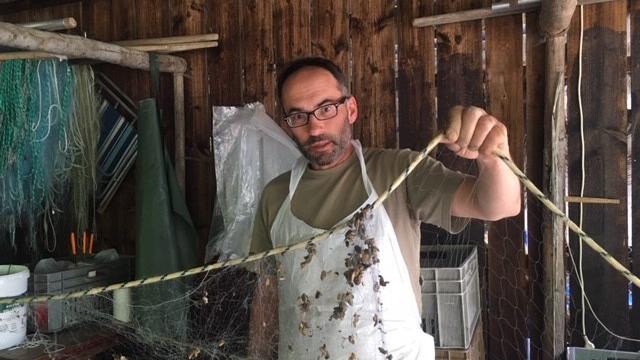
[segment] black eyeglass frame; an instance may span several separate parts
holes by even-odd
[[[351,97],[349,94],[338,99],[334,102],[324,104],[311,111],[298,111],[291,113],[287,115],[282,118],[287,124],[291,128],[295,128],[307,125],[309,121],[310,116],[313,115],[317,120],[322,121],[328,120],[336,117],[339,111],[339,106],[343,104]],[[328,106],[335,106],[336,112],[333,116],[324,118],[319,118],[316,112],[321,109]],[[293,126],[291,117],[295,115],[299,115],[304,113],[306,116],[306,120],[303,124]]]

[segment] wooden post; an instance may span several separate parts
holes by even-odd
[[[545,173],[544,179],[545,189],[551,201],[561,209],[566,209],[564,199],[564,191],[567,180],[565,176],[567,164],[566,113],[564,106],[564,51],[566,43],[566,36],[547,38],[546,80],[545,89],[545,111],[544,124],[545,132],[544,161]],[[555,359],[560,358],[564,350],[565,326],[565,268],[564,261],[565,227],[562,221],[547,210],[543,217],[544,226],[543,237],[543,254],[545,306],[545,323],[543,335],[543,349],[544,359]]]
[[[121,46],[106,43],[77,36],[54,33],[32,29],[0,21],[0,45],[35,51],[41,51],[68,56],[98,60],[131,68],[149,70],[149,55],[144,52],[125,48]],[[186,61],[178,57],[167,55],[158,55],[160,71],[185,73],[186,69]]]
[[[562,209],[566,208],[564,195],[566,184],[567,154],[565,92],[564,93],[566,32],[576,5],[576,0],[543,0],[540,16],[540,30],[547,39],[546,52],[544,127],[545,128],[544,179],[545,189],[551,201]],[[548,211],[544,213],[543,248],[544,284],[545,300],[545,325],[543,335],[543,359],[560,359],[564,351],[565,329],[565,268],[564,261],[565,227],[561,220]]]
[[[22,23],[16,24],[25,27],[30,28],[47,31],[55,31],[69,29],[75,29],[77,26],[77,21],[72,17],[63,18],[50,20]]]
[[[184,73],[173,73],[174,97],[174,124],[175,128],[174,132],[175,140],[175,168],[177,180],[181,190],[185,192],[185,120],[184,97]]]

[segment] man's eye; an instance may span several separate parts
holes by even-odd
[[[298,122],[305,121],[306,119],[306,114],[302,113],[295,113],[297,114],[293,114],[290,116],[293,121]]]
[[[330,113],[332,111],[333,105],[326,105],[320,108],[320,112],[324,114]]]

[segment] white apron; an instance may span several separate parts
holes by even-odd
[[[388,359],[411,359],[430,360],[435,358],[433,338],[421,330],[418,308],[410,282],[409,274],[398,244],[394,229],[384,207],[373,210],[373,217],[368,222],[368,237],[373,237],[379,250],[379,263],[369,267],[364,273],[361,285],[349,286],[344,274],[347,269],[345,261],[349,253],[353,253],[355,245],[364,246],[352,241],[347,245],[345,241],[346,230],[336,233],[316,244],[315,254],[308,261],[309,250],[301,249],[285,253],[278,260],[282,262],[279,268],[279,359]],[[283,203],[270,230],[273,246],[278,247],[303,241],[325,230],[312,227],[293,215],[291,208],[292,197],[308,164],[307,160],[302,156],[292,170],[288,196]],[[353,146],[362,170],[362,177],[368,198],[362,206],[373,203],[378,197],[367,174],[360,142],[352,141]],[[380,283],[378,275],[382,276],[387,285],[381,286],[374,285]]]

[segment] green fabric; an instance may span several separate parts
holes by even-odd
[[[197,265],[196,245],[197,235],[181,191],[178,186],[174,170],[166,150],[163,148],[157,115],[155,99],[147,99],[140,102],[138,114],[138,142],[136,192],[136,221],[137,225],[136,274],[138,278],[186,269]]]
[[[136,217],[137,233],[136,256],[136,278],[142,278],[177,271],[197,266],[196,244],[197,235],[189,214],[183,195],[178,186],[173,167],[167,152],[162,143],[155,99],[147,99],[140,102],[138,113],[138,150],[136,168]],[[136,311],[141,330],[147,336],[169,337],[175,339],[184,338],[187,334],[188,312],[188,298],[179,299],[188,292],[188,279],[180,278],[166,282],[142,287],[135,293],[138,303],[144,306]]]

